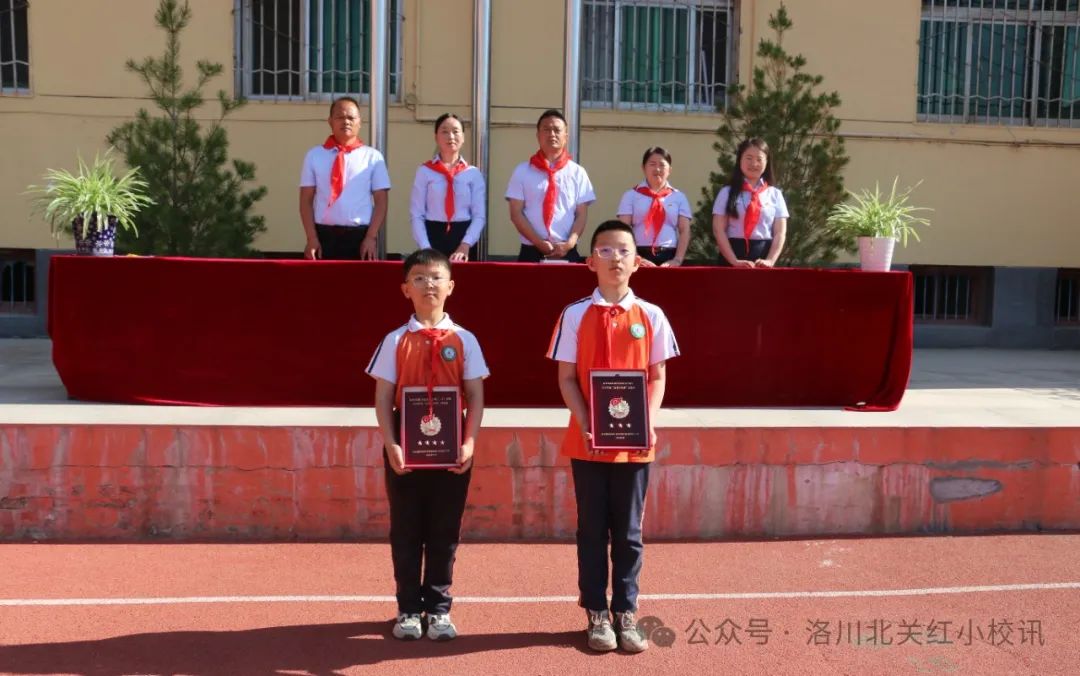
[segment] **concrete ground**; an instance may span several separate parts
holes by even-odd
[[[915,427],[1074,427],[1080,425],[1080,351],[1038,351],[978,349],[924,349],[915,351],[909,388],[898,411],[881,413],[850,412],[837,409],[665,409],[657,426],[671,428],[722,427]],[[51,361],[51,341],[44,339],[0,339],[0,424],[65,424],[82,423],[150,425],[173,424],[280,426],[372,426],[376,424],[371,408],[232,408],[125,405],[70,401]],[[489,408],[485,413],[484,426],[501,427],[562,426],[568,415],[564,409],[527,409]]]

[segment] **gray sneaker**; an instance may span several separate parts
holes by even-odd
[[[449,614],[430,614],[426,617],[428,621],[427,638],[434,641],[446,641],[454,639],[457,635],[457,631],[455,626],[451,620]]]
[[[393,637],[402,640],[416,640],[420,639],[422,634],[421,619],[420,614],[410,614],[402,613],[397,616],[392,632]]]
[[[632,653],[639,653],[648,649],[648,642],[646,636],[637,625],[633,611],[615,614],[615,630],[618,636],[618,644],[624,651]]]
[[[609,613],[605,610],[601,611],[587,610],[588,622],[588,647],[594,651],[603,652],[615,650],[617,646],[617,639],[611,624]]]

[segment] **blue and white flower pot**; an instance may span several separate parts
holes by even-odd
[[[86,231],[86,237],[83,236],[83,218],[75,218],[72,225],[77,254],[81,255],[102,256],[110,256],[114,255],[117,224],[115,217],[108,217],[105,227],[99,229],[96,222],[96,218],[92,219]]]

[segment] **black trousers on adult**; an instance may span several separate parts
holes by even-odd
[[[317,235],[322,250],[321,259],[326,260],[360,260],[360,250],[361,244],[368,231],[368,226],[342,226],[315,224]]]
[[[418,469],[400,476],[392,470],[384,452],[386,490],[390,508],[390,541],[399,613],[416,614],[443,614],[449,612],[452,602],[450,591],[461,526],[472,470],[459,475],[442,469]]]
[[[609,608],[607,600],[608,572],[608,545],[610,539],[611,585],[612,593],[610,607],[611,612],[632,612],[637,610],[638,580],[643,560],[642,522],[651,463],[613,463],[571,459],[578,516],[576,537],[578,565],[579,603],[588,610],[605,610]]]
[[[449,257],[458,247],[462,242],[471,221],[464,221],[450,222],[449,225],[445,222],[426,220],[425,223],[427,235],[432,248],[437,250]],[[469,250],[469,261],[477,260],[478,252],[477,245],[472,245]]]
[[[530,245],[522,244],[519,251],[518,262],[534,262],[539,263],[546,259],[546,258],[537,247]],[[569,250],[562,260],[574,263],[580,263],[584,260],[575,247]]]
[[[676,253],[676,247],[657,247],[654,254],[651,246],[637,246],[637,254],[646,260],[648,260],[658,266],[673,259]]]
[[[763,240],[755,239],[749,240],[749,253],[747,250],[746,241],[742,238],[729,238],[729,242],[737,260],[748,260],[753,261],[767,257],[772,245],[772,239]],[[718,258],[720,266],[731,267],[721,254]]]

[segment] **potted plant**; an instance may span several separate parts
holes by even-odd
[[[133,168],[118,178],[113,169],[113,159],[108,151],[102,156],[96,156],[92,165],[88,165],[79,157],[77,174],[64,170],[50,169],[44,174],[45,186],[28,186],[27,193],[34,196],[32,213],[40,213],[50,224],[53,234],[57,239],[70,227],[75,240],[77,253],[84,255],[113,256],[117,226],[129,229],[138,234],[133,217],[143,207],[152,204],[152,200],[144,194],[147,184],[139,178],[138,168]]]
[[[906,247],[910,236],[919,241],[917,226],[929,226],[929,220],[918,214],[932,209],[909,205],[909,197],[918,184],[898,192],[898,178],[896,176],[889,194],[882,193],[876,183],[872,192],[866,188],[859,193],[849,192],[852,200],[834,206],[827,219],[827,223],[833,230],[846,236],[857,238],[861,268],[865,271],[889,271],[895,244],[898,240]]]

